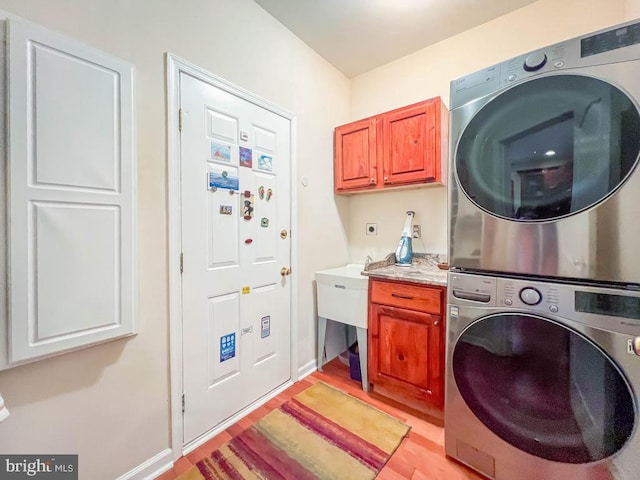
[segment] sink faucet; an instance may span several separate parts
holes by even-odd
[[[373,260],[371,256],[367,255],[364,267],[365,271],[369,269],[368,268],[370,264]]]

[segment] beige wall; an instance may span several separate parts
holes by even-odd
[[[299,365],[305,365],[315,359],[315,325],[312,281],[314,271],[348,261],[346,231],[348,212],[344,199],[333,199],[332,170],[332,128],[348,120],[349,81],[254,3],[250,0],[164,0],[142,1],[112,0],[0,0],[1,9],[75,38],[135,64],[137,76],[140,308],[138,337],[110,343],[0,372],[0,390],[12,415],[0,425],[0,453],[79,453],[81,479],[115,479],[170,446],[168,331],[167,202],[164,53],[169,51],[293,112],[297,117],[298,231],[293,234],[299,245],[299,309],[294,314],[299,333]],[[299,178],[304,175],[310,180],[307,187],[300,186]]]
[[[628,20],[640,18],[640,0],[625,0],[625,15]]]
[[[352,79],[351,86],[351,121],[439,95],[449,106],[449,85],[451,80],[534,49],[624,21],[633,10],[640,16],[639,0],[542,0]],[[350,197],[349,250],[351,262],[360,262],[373,251],[376,258],[395,250],[401,231],[405,210],[416,210],[415,224],[422,224],[423,242],[414,241],[414,251],[445,253],[447,247],[446,228],[446,189],[442,187],[389,193],[385,192]],[[378,222],[378,237],[364,235],[367,222]]]
[[[640,11],[633,0],[543,0],[522,9],[349,81],[249,0],[137,0],[0,0],[0,8],[71,36],[136,64],[137,71],[140,286],[139,336],[118,341],[0,372],[0,390],[11,410],[11,417],[0,425],[0,453],[80,453],[81,479],[114,479],[170,446],[169,392],[165,102],[163,55],[168,50],[295,113],[298,121],[297,149],[298,231],[293,233],[299,245],[298,290],[299,366],[303,366],[315,358],[313,272],[350,261],[362,263],[368,253],[376,258],[396,249],[406,209],[416,209],[416,222],[423,226],[423,242],[414,242],[415,251],[446,252],[446,188],[435,188],[341,197],[333,196],[332,157],[332,128],[347,121],[438,95],[448,101],[449,80],[525,51],[624,20],[625,15]],[[364,235],[365,222],[378,222],[378,237]],[[303,188],[298,179],[308,177],[308,186]]]

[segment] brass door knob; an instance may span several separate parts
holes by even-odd
[[[280,271],[281,276],[286,276],[290,275],[291,271],[290,268],[286,267],[282,267]]]

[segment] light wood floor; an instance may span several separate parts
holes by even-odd
[[[322,381],[358,398],[395,417],[411,426],[411,431],[377,477],[380,480],[483,480],[484,478],[461,465],[446,458],[444,451],[444,432],[442,428],[429,422],[417,412],[413,412],[375,395],[370,395],[362,391],[360,383],[349,378],[349,369],[336,359],[324,366],[324,372],[316,372],[295,384],[265,404],[200,447],[177,461],[172,469],[160,476],[155,480],[173,480],[193,466],[197,462],[237,434],[292,397],[318,381]]]

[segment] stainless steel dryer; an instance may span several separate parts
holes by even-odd
[[[451,82],[449,264],[458,269],[546,276],[589,281],[640,284],[640,255],[637,248],[640,234],[640,172],[638,161],[640,149],[640,23],[631,22],[534,51]]]
[[[448,289],[445,445],[447,455],[496,480],[632,480],[640,478],[640,434],[638,428],[638,396],[640,382],[640,292],[619,289],[450,272]]]

